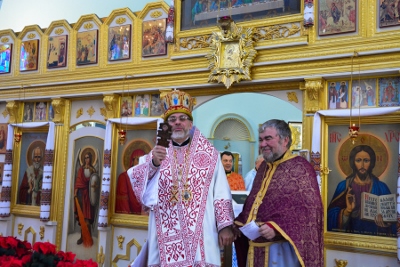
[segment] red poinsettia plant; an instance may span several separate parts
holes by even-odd
[[[5,267],[98,267],[97,263],[91,260],[83,260],[75,259],[76,254],[69,252],[57,251],[56,247],[54,244],[47,242],[38,242],[34,243],[33,248],[29,242],[20,240],[14,237],[4,237],[0,236],[0,266]]]

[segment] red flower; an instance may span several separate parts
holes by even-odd
[[[36,252],[42,253],[46,255],[51,254],[56,254],[56,247],[55,245],[48,242],[36,242],[33,246],[33,250],[38,251]]]
[[[72,267],[75,265],[71,262],[67,262],[61,261],[55,266],[58,267]]]
[[[23,265],[22,261],[15,257],[11,256],[1,256],[0,258],[0,262],[2,267],[23,267]]]
[[[79,267],[98,267],[98,266],[97,262],[93,262],[91,258],[90,260],[77,260],[74,266]]]
[[[58,250],[57,255],[61,260],[61,261],[68,262],[73,262],[75,258],[76,254],[75,254],[71,252],[67,252],[59,251]]]

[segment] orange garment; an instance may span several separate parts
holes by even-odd
[[[245,191],[245,185],[243,177],[240,174],[233,172],[229,173],[228,172],[227,177],[228,181],[231,191]]]

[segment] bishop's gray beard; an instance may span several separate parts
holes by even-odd
[[[173,140],[180,139],[184,139],[189,136],[189,130],[183,130],[185,131],[173,132],[172,133],[171,137]]]

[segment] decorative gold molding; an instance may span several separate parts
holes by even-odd
[[[346,267],[348,262],[347,260],[337,259],[335,259],[336,266],[334,267]]]
[[[246,28],[238,27],[230,17],[228,18],[219,19],[219,27],[221,30],[212,34],[211,41],[210,51],[206,56],[209,62],[208,68],[210,71],[208,82],[212,82],[223,83],[228,90],[234,82],[238,83],[242,80],[251,80],[250,69],[257,52],[254,48],[253,34],[254,36],[254,28]]]
[[[134,245],[137,249],[137,255],[139,254],[142,248],[142,247],[139,242],[135,239],[132,239],[131,241],[127,243],[125,253],[126,253],[125,255],[119,254],[116,255],[112,261],[112,265],[115,267],[118,265],[116,264],[120,259],[123,260],[130,260],[130,255],[131,247]]]
[[[153,18],[160,18],[158,17],[162,16],[163,13],[161,11],[157,10],[152,12],[151,11],[150,17]]]
[[[1,38],[1,42],[4,43],[8,43],[9,42],[9,38],[5,37],[3,38]]]
[[[76,118],[78,118],[82,116],[83,114],[83,108],[81,108],[77,110],[76,114]]]
[[[289,102],[293,102],[298,103],[298,99],[297,94],[296,92],[289,92],[288,91],[287,96]]]
[[[24,224],[20,223],[18,225],[18,235],[22,235],[22,231],[24,227]]]
[[[84,24],[83,28],[87,30],[89,30],[93,28],[94,27],[93,23],[87,22],[89,23]]]
[[[8,123],[17,123],[18,121],[19,115],[18,113],[20,105],[20,102],[16,101],[9,101],[8,103],[7,101],[6,108],[7,110],[9,115],[9,119]],[[3,114],[4,116],[4,113]]]
[[[64,122],[65,104],[65,99],[59,98],[55,99],[52,99],[52,100],[51,104],[53,108],[54,114],[53,122],[58,123],[62,123]]]
[[[45,231],[45,227],[44,226],[40,226],[40,230],[39,234],[40,236],[40,240],[43,240],[44,238]]]
[[[97,264],[98,262],[99,266],[103,266],[103,265],[105,261],[105,254],[103,252],[104,248],[103,250],[103,246],[100,246],[100,251],[97,255]]]
[[[305,81],[304,86],[303,83],[300,87],[301,90],[305,90],[305,94],[306,93],[304,98],[305,110],[308,113],[312,113],[317,111],[321,109],[319,105],[324,103],[320,103],[320,93],[324,87],[325,83],[324,79],[320,77],[317,78],[309,78],[311,79],[306,78]]]
[[[121,249],[123,249],[123,243],[125,239],[125,237],[121,235],[119,235],[118,237],[117,235],[118,247]]]
[[[92,105],[87,111],[87,112],[90,117],[92,117],[95,112],[95,110]]]
[[[36,37],[36,34],[32,33],[28,34],[27,37],[28,39],[32,39]]]
[[[105,107],[101,107],[100,109],[100,113],[106,120],[107,112],[107,111]]]
[[[64,29],[62,28],[57,28],[54,32],[55,34],[60,35],[63,33],[64,33]]]
[[[105,103],[106,114],[105,119],[113,118],[117,117],[117,116],[119,109],[117,105],[118,105],[118,100],[119,96],[115,94],[110,94],[112,95],[104,95],[103,100],[104,105]]]
[[[9,113],[7,109],[6,107],[2,113],[3,117],[6,118],[7,116],[8,114],[9,116]]]
[[[188,50],[200,49],[201,48],[206,48],[210,47],[210,42],[211,35],[203,35],[201,36],[196,36],[192,37],[182,38],[179,40],[179,46],[180,48],[184,48]]]
[[[126,22],[126,18],[122,17],[117,18],[115,21],[117,24],[122,24]]]
[[[254,37],[255,41],[260,41],[277,39],[282,38],[288,38],[300,32],[301,32],[301,28],[298,24],[292,23],[291,26],[283,25],[276,25],[261,27],[257,28],[255,34],[254,32]]]
[[[24,240],[27,241],[28,239],[28,234],[31,233],[32,235],[32,240],[31,244],[34,244],[36,241],[36,233],[33,227],[30,227],[26,229],[24,235]]]

